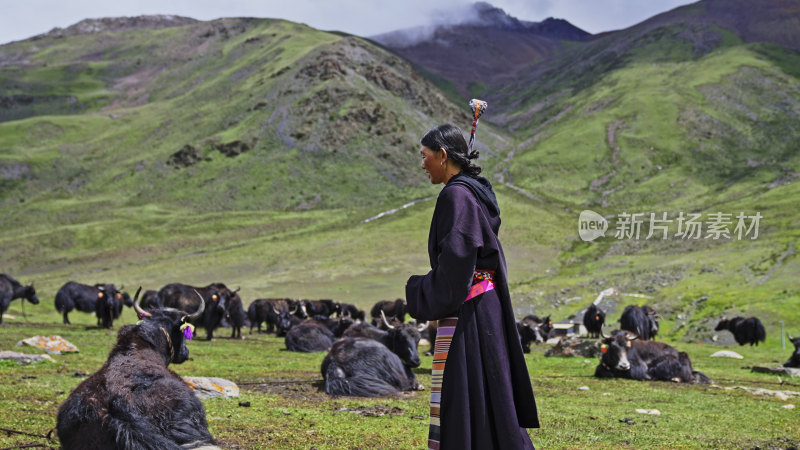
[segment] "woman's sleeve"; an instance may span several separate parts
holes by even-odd
[[[457,311],[466,297],[471,284],[478,253],[482,240],[478,205],[473,195],[466,187],[453,186],[445,188],[437,204],[434,216],[436,227],[436,236],[440,237],[437,243],[439,249],[438,262],[435,268],[425,275],[415,275],[410,277],[406,285],[406,298],[409,314],[417,320],[436,320],[451,315]]]

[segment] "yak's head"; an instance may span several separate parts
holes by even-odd
[[[727,319],[722,319],[717,325],[714,330],[717,331],[725,330],[729,329],[729,322],[731,322]]]
[[[29,286],[24,286],[23,297],[33,304],[38,304],[39,300],[35,290],[33,282]]]
[[[531,342],[537,343],[544,342],[544,338],[538,322],[528,317],[527,317],[517,322],[517,328],[521,341],[524,345]]]
[[[632,342],[637,338],[635,334],[622,330],[615,330],[609,336],[602,333],[601,354],[601,363],[612,370],[625,371],[630,370],[631,366],[628,356],[628,351],[632,346]]]
[[[137,325],[140,337],[149,343],[154,348],[160,351],[164,357],[166,364],[172,363],[179,364],[189,359],[189,351],[186,345],[186,340],[192,340],[194,333],[194,327],[191,323],[201,317],[205,308],[205,302],[201,301],[199,309],[191,314],[172,308],[162,308],[149,312],[141,308],[138,301],[141,286],[134,295],[133,306],[138,316],[143,320]],[[201,299],[200,294],[195,291]]]
[[[390,339],[390,350],[399,356],[405,365],[412,368],[417,367],[421,364],[418,352],[418,346],[421,336],[415,325],[402,323],[397,325],[389,324],[385,315],[381,312],[384,323],[388,328],[387,332]]]

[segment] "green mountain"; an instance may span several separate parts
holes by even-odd
[[[357,37],[325,32],[281,20],[233,19],[199,22],[179,17],[95,20],[0,47],[0,268],[21,278],[34,278],[47,299],[67,278],[87,282],[107,280],[154,289],[174,280],[202,284],[217,280],[242,287],[244,301],[267,296],[324,297],[365,305],[402,295],[407,275],[427,271],[426,238],[433,201],[422,201],[371,222],[364,219],[436,194],[419,169],[418,138],[433,125],[446,120],[467,127],[469,113],[428,80],[435,69],[409,63],[389,50]],[[798,213],[800,74],[796,21],[800,15],[792,3],[774,0],[755,7],[741,2],[703,1],[659,15],[634,27],[556,46],[537,62],[515,62],[516,72],[501,84],[484,86],[490,106],[478,134],[484,172],[494,180],[503,212],[502,238],[509,262],[514,300],[520,314],[534,312],[565,320],[580,311],[605,288],[649,297],[613,296],[601,302],[613,322],[626,304],[648,302],[662,313],[662,335],[709,342],[720,315],[758,315],[766,324],[770,342],[777,343],[779,322],[798,323]],[[609,219],[607,235],[588,243],[578,238],[578,217],[582,210],[592,210]],[[677,237],[679,218],[698,213],[703,227],[699,238]],[[630,214],[642,214],[641,236],[615,235]],[[649,236],[650,213],[668,221],[668,235]],[[730,236],[713,239],[713,217],[725,223]],[[748,228],[759,214],[758,230],[737,236],[738,214]],[[439,75],[434,77],[438,86],[460,85]]]

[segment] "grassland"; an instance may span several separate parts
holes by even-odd
[[[546,346],[535,347],[527,357],[543,428],[529,431],[534,444],[542,448],[785,448],[800,443],[797,412],[783,407],[797,402],[797,397],[784,400],[767,396],[757,396],[740,389],[725,389],[740,386],[800,392],[800,381],[751,372],[741,367],[755,365],[777,365],[788,359],[788,352],[775,345],[734,348],[682,343],[675,345],[690,354],[695,367],[715,380],[715,386],[596,379],[592,376],[597,361],[580,358],[549,358],[542,355]],[[203,400],[212,434],[227,448],[423,448],[427,435],[427,392],[406,393],[398,397],[374,399],[330,397],[323,393],[319,369],[323,354],[302,354],[286,352],[283,340],[270,335],[246,334],[243,341],[220,338],[211,342],[199,339],[188,343],[193,360],[171,368],[184,376],[218,376],[238,382],[242,391],[240,398]],[[24,366],[6,362],[0,364],[3,381],[0,392],[3,409],[2,427],[43,436],[54,426],[57,407],[83,378],[100,367],[115,340],[115,331],[93,329],[94,317],[73,312],[73,326],[60,325],[44,305],[26,308],[27,318],[22,318],[18,303],[10,312],[18,318],[7,322],[0,332],[0,348],[13,348],[18,339],[43,334],[58,334],[79,346],[81,353],[55,356],[56,362]],[[58,443],[23,435],[0,435],[2,448],[34,442],[56,447]],[[417,373],[422,384],[429,387],[431,358],[425,356]],[[723,348],[742,353],[744,360],[708,357]],[[659,409],[660,416],[637,413],[636,409]],[[127,308],[121,322],[130,323],[135,319]],[[238,402],[249,402],[251,407],[241,407]],[[39,352],[28,348],[15,350]]]

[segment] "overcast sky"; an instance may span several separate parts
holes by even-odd
[[[174,14],[205,20],[223,17],[241,17],[280,18],[303,23],[322,30],[338,30],[362,36],[369,36],[393,30],[434,23],[437,16],[460,9],[474,2],[466,0],[184,0],[0,0],[0,44],[23,39],[48,31],[55,27],[66,27],[86,18],[129,16],[148,14]],[[626,28],[652,16],[693,1],[669,0],[495,0],[488,2],[518,19],[537,22],[549,17],[562,18],[591,33]]]

